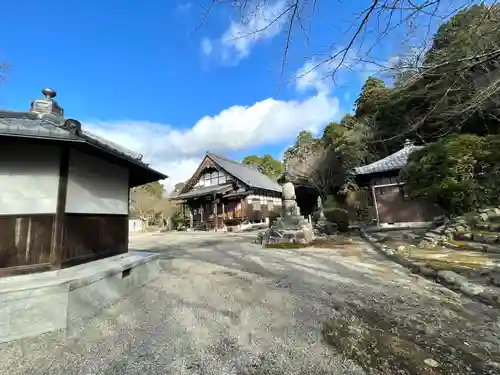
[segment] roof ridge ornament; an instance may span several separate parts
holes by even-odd
[[[64,112],[63,108],[58,105],[54,98],[56,97],[56,91],[50,88],[45,88],[41,90],[45,98],[35,100],[31,103],[30,112],[33,112],[41,114],[50,114],[58,116],[64,117]]]
[[[60,128],[69,132],[72,134],[79,135],[81,131],[82,127],[80,122],[76,120],[72,119],[66,119],[60,126]]]

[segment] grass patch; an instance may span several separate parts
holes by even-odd
[[[452,239],[448,241],[450,243],[457,246],[462,247],[466,247],[467,245],[467,243],[463,241],[460,241]]]
[[[336,237],[338,238],[324,239],[317,239],[313,240],[310,244],[310,246],[322,248],[328,248],[345,245],[351,244],[351,243],[347,238],[343,237]]]
[[[282,243],[268,244],[263,247],[269,248],[282,249],[293,249],[310,247],[325,248],[331,248],[346,245],[350,245],[352,244],[346,237],[339,236],[338,238],[322,239],[316,239],[308,244],[294,243]]]

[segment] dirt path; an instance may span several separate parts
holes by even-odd
[[[360,243],[340,246],[336,249],[277,250],[261,248],[250,243],[252,235],[204,234],[179,233],[140,236],[133,239],[133,248],[161,252],[163,272],[160,278],[81,325],[73,327],[66,333],[55,333],[0,346],[0,374],[313,374],[500,374],[500,367],[493,360],[500,358],[500,319],[497,312],[414,275],[383,259]]]

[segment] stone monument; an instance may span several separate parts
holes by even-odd
[[[306,244],[311,242],[314,238],[314,236],[311,223],[302,216],[300,214],[300,210],[296,202],[295,189],[294,185],[290,182],[286,182],[282,187],[282,213],[281,217],[277,219],[276,223],[265,232],[260,233],[257,241],[264,245],[280,243],[297,243]]]

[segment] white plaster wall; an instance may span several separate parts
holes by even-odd
[[[95,157],[72,150],[70,156],[67,197],[66,198],[66,213],[105,214],[128,214],[128,170],[124,168],[117,166]]]
[[[59,175],[59,150],[56,146],[34,144],[21,148],[17,145],[3,145],[0,151],[0,215],[19,214],[42,214],[47,213],[51,214],[56,212]]]
[[[270,202],[274,205],[273,206],[281,205],[281,198],[273,197],[268,197],[260,195],[251,194],[247,196],[247,202],[250,203],[254,200],[258,199],[262,205]]]

